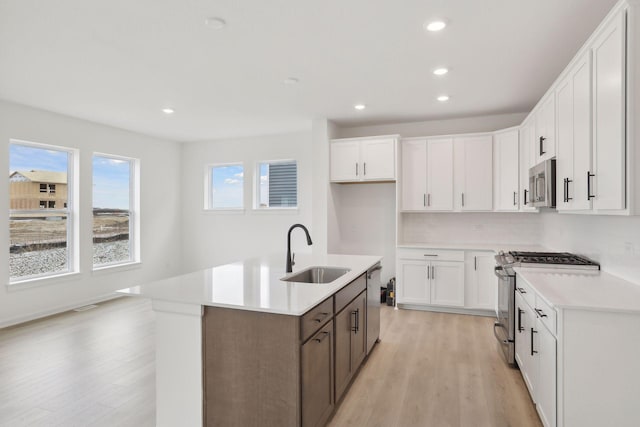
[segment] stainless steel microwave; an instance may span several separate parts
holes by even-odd
[[[556,159],[549,159],[529,169],[529,192],[531,200],[529,204],[535,207],[543,207],[556,208]]]

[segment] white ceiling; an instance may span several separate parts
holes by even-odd
[[[415,121],[486,114],[529,111],[610,9],[616,0],[164,0],[0,0],[0,98],[172,140],[189,141],[235,136],[278,133],[309,129],[312,118],[325,117],[345,126],[364,124]],[[444,17],[450,25],[441,33],[427,33],[423,28],[424,21]],[[206,17],[221,16],[229,25],[219,32],[204,25]],[[446,77],[434,77],[430,71],[439,66],[447,66],[452,70]],[[444,92],[452,97],[448,103],[438,103],[435,98]],[[298,85],[285,85],[283,79],[292,76],[301,80]],[[353,110],[353,105],[362,102],[369,108],[361,112]],[[169,117],[160,109],[169,106],[177,111]]]

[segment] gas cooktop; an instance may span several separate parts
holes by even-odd
[[[587,258],[566,252],[530,252],[512,251],[502,255],[503,263],[512,266],[542,267],[590,269],[600,269],[599,264]]]

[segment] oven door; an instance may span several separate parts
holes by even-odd
[[[495,267],[495,273],[498,278],[498,301],[496,309],[497,319],[494,325],[494,334],[499,343],[506,360],[510,364],[515,364],[515,350],[514,346],[515,330],[515,317],[514,313],[515,307],[515,274],[499,265]]]

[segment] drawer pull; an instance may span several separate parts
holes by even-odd
[[[542,309],[535,308],[534,310],[535,310],[539,317],[548,317],[542,310]]]
[[[321,312],[323,313],[319,313],[319,315],[312,320],[319,323],[320,323],[330,314],[326,312]]]
[[[526,294],[527,293],[525,289],[520,287],[516,289],[522,294]]]
[[[315,336],[317,337],[313,340],[319,343],[323,341],[330,333],[330,332],[325,331],[318,335],[321,335],[321,337]]]
[[[534,348],[534,334],[538,332],[539,331],[534,330],[534,328],[530,328],[531,334],[531,356],[535,356],[533,355],[539,352],[537,351],[535,351]]]
[[[522,321],[521,317],[524,312],[524,310],[523,310],[518,307],[518,329],[519,333],[523,332],[525,329],[526,328],[522,327]]]
[[[439,255],[435,254],[424,254],[425,257],[436,257]]]

